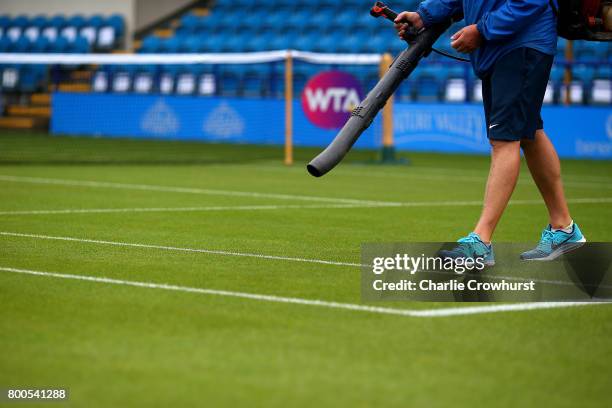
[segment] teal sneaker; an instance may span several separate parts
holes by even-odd
[[[458,245],[451,250],[443,250],[439,251],[438,255],[443,258],[459,258],[474,259],[478,257],[483,258],[483,262],[485,266],[491,266],[495,265],[494,252],[492,246],[485,244],[477,233],[472,232],[468,236],[458,240]]]
[[[584,244],[586,240],[577,224],[573,222],[572,231],[568,233],[561,230],[553,231],[551,225],[548,225],[541,235],[541,239],[536,248],[525,252],[520,255],[521,260],[527,260],[548,261],[553,260],[566,253],[578,248]]]

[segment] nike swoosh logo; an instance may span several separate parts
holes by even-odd
[[[573,234],[569,234],[569,235],[566,239],[561,242],[557,243],[558,244],[553,243],[552,248],[555,249],[561,246],[566,243],[571,239]]]
[[[500,125],[498,124],[492,124],[494,125],[490,125],[489,128],[490,129],[492,129]]]

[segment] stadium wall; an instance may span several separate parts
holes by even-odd
[[[136,0],[80,0],[76,1],[72,0],[54,0],[50,1],[42,0],[0,0],[0,9],[3,14],[14,15],[24,14],[29,16],[33,16],[41,14],[49,15],[60,14],[68,15],[81,14],[87,15],[98,14],[108,15],[115,14],[119,14],[124,17],[126,26],[126,47],[131,49],[132,34],[135,28],[135,24]]]
[[[136,0],[135,5],[135,30],[139,30],[171,14],[177,10],[188,5],[188,4],[193,3],[193,0],[175,0],[171,1],[165,0]]]
[[[53,98],[52,134],[170,139],[177,140],[198,140],[214,142],[280,145],[284,143],[284,100],[277,99],[207,98],[180,96],[56,93]],[[394,124],[395,146],[400,150],[479,154],[488,154],[489,148],[482,106],[475,104],[435,104],[395,103],[394,108]],[[607,107],[578,107],[546,106],[542,112],[546,130],[550,135],[560,155],[565,158],[612,159],[612,111]],[[304,112],[300,101],[296,100],[293,105],[294,141],[295,146],[326,146],[338,132],[334,129],[321,129],[311,123]],[[379,148],[381,144],[381,125],[380,116],[357,143],[356,148]]]
[[[119,14],[124,16],[126,25],[126,47],[130,50],[134,32],[157,21],[192,2],[192,0],[106,0],[102,1],[98,0],[55,0],[51,1],[41,0],[0,0],[0,13],[16,16],[22,14],[33,16],[41,14],[49,15],[60,14],[68,15],[80,14],[87,15],[100,14],[104,15]]]

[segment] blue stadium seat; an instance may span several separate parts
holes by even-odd
[[[10,26],[10,24],[11,18],[7,15],[0,15],[0,30],[4,30]]]
[[[189,36],[180,38],[179,52],[186,53],[199,53],[204,51],[204,45],[203,38],[199,36]]]
[[[268,93],[268,82],[267,77],[264,73],[254,70],[245,72],[242,77],[241,88],[241,93],[246,96],[259,96]]]
[[[301,11],[292,13],[285,21],[285,25],[288,25],[292,27],[299,27],[303,26],[306,21],[309,21],[313,13],[309,10],[307,11]]]
[[[349,35],[344,37],[342,41],[336,42],[334,50],[335,52],[344,53],[357,53],[361,46],[362,46],[363,42],[360,36],[356,35]]]
[[[139,65],[135,66],[134,71],[132,83],[132,88],[133,92],[143,94],[148,94],[152,93],[156,91],[156,84],[157,66],[149,64],[147,65]]]
[[[612,79],[612,68],[608,65],[603,65],[596,68],[594,75],[595,78],[610,79],[608,80]]]
[[[594,75],[595,71],[593,67],[586,65],[579,64],[574,66],[572,70],[572,77],[574,80],[578,80],[584,83],[587,83],[591,81]]]
[[[556,85],[560,85],[563,83],[565,72],[565,66],[556,64],[552,66],[550,78],[552,82]]]
[[[86,38],[90,46],[95,46],[98,40],[99,31],[104,23],[103,17],[99,15],[94,15],[87,19],[81,28],[79,29],[78,34],[80,36]]]
[[[33,18],[30,21],[29,25],[32,26],[39,27],[37,28],[41,29],[45,27],[49,24],[49,21],[45,15],[38,15]]]
[[[559,37],[557,41],[557,60],[561,60],[565,58],[565,52],[567,45],[567,40],[561,37]]]
[[[292,36],[291,37],[278,35],[272,37],[268,49],[271,50],[281,50],[286,49],[297,48],[295,45],[296,38]]]
[[[244,35],[237,33],[224,40],[221,45],[221,51],[224,52],[236,53],[237,52],[243,52],[246,47],[246,43],[251,35],[248,34]]]
[[[85,23],[85,18],[81,15],[74,15],[67,19],[66,24],[60,31],[60,36],[67,38],[69,42],[75,41],[79,34],[80,29],[82,28]]]
[[[11,19],[4,35],[9,37],[14,42],[18,40],[22,35],[24,30],[29,23],[29,19],[25,16],[21,15]]]
[[[39,53],[44,53],[50,51],[51,46],[50,42],[47,38],[43,36],[39,36],[33,43],[31,47],[32,52]]]
[[[118,14],[114,14],[112,15],[106,19],[105,24],[111,27],[115,30],[117,37],[119,38],[123,36],[125,32],[125,22],[123,16],[122,16]]]
[[[20,68],[19,89],[22,92],[28,92],[26,93],[34,92],[40,89],[44,81],[47,74],[47,67],[44,65],[25,65]]]
[[[414,100],[425,102],[433,102],[440,101],[442,98],[444,88],[443,87],[447,74],[447,70],[442,64],[422,64],[412,75],[412,80],[413,86],[412,91]]]
[[[355,12],[354,10],[346,9],[335,14],[333,18],[333,23],[339,26],[346,27],[355,24],[354,17],[355,19]],[[328,24],[330,23],[329,21]]]
[[[41,34],[43,29],[48,23],[46,17],[41,15],[39,15],[31,19],[27,27],[24,28],[23,35],[27,36],[30,40],[34,43]]]
[[[198,26],[198,32],[213,33],[219,33],[223,26],[222,27],[221,19],[217,18],[219,13],[214,12],[207,16],[200,18]]]
[[[180,43],[179,39],[175,37],[170,37],[172,38],[165,39],[161,41],[160,50],[161,52],[166,53],[179,53]]]
[[[61,30],[65,27],[66,21],[65,17],[62,15],[57,15],[47,20],[47,24],[42,30],[41,34],[46,37],[49,41],[54,42],[57,38]]]
[[[111,88],[113,92],[120,93],[126,93],[132,91],[133,79],[137,68],[133,65],[117,65],[112,68],[112,73]]]
[[[11,46],[11,42],[9,38],[7,37],[1,37],[0,40],[0,52],[9,52],[10,46]]]
[[[221,94],[225,96],[235,96],[239,94],[240,89],[240,77],[237,73],[230,71],[223,71],[220,75],[219,85],[220,85]]]
[[[29,25],[30,25],[30,21],[28,17],[25,15],[19,15],[11,20],[9,24],[10,27],[18,27],[23,29],[24,28]]]
[[[10,42],[9,48],[9,52],[20,53],[25,53],[29,51],[31,46],[31,42],[30,41],[27,37],[23,36],[22,36],[17,39],[17,41]]]
[[[334,19],[334,13],[331,11],[322,9],[318,9],[316,13],[311,16],[308,23],[320,29],[329,25]]]
[[[71,43],[70,44],[68,50],[69,53],[78,53],[80,54],[89,53],[90,51],[91,46],[89,41],[86,37],[79,36]]]
[[[53,16],[49,21],[49,25],[54,27],[58,29],[58,30],[66,26],[67,23],[66,18],[64,15],[58,15],[60,14]]]
[[[50,43],[50,51],[54,53],[64,53],[68,52],[70,45],[69,41],[66,38],[59,36],[54,41]]]
[[[590,98],[590,91],[595,71],[592,66],[579,64],[572,67],[572,81],[570,85],[570,102],[580,104],[588,102]]]
[[[159,53],[161,49],[161,41],[158,37],[154,36],[148,36],[142,41],[142,45],[138,51],[140,53],[149,53],[147,54],[155,53]]]
[[[369,53],[379,53],[386,47],[387,41],[386,37],[379,35],[375,35],[367,41],[361,44],[360,48],[362,52]]]
[[[318,39],[318,37],[313,35],[302,35],[295,39],[292,45],[292,49],[293,48],[300,51],[313,51],[313,50]]]
[[[20,66],[15,64],[7,64],[0,67],[0,89],[8,91],[13,91],[18,89],[20,77]]]
[[[317,52],[326,53],[332,52],[336,47],[337,40],[334,37],[330,36],[322,36],[319,41],[316,41],[313,47],[313,51]]]
[[[180,19],[181,29],[184,30],[188,34],[193,34],[197,33],[198,29],[200,26],[200,18],[193,14],[187,14]]]
[[[259,34],[260,35],[251,36],[246,40],[244,49],[248,52],[255,52],[262,51],[270,49],[270,42],[272,38],[271,35]]]
[[[546,104],[559,103],[561,100],[561,91],[563,82],[564,72],[564,68],[557,65],[553,65],[548,83],[546,89],[543,102]]]
[[[205,52],[209,52],[214,53],[221,52],[222,47],[223,43],[222,39],[217,36],[212,35],[204,39],[203,44],[203,45]]]
[[[83,15],[77,14],[68,18],[66,25],[69,26],[75,27],[75,28],[79,29],[85,25],[86,23],[86,19]]]
[[[97,27],[97,38],[95,44],[98,49],[103,50],[109,50],[115,47],[123,36],[125,30],[123,17],[119,15],[113,15],[107,18],[102,18],[102,20]]]
[[[104,25],[105,24],[105,20],[103,16],[98,14],[92,16],[87,20],[86,25],[88,25],[94,27],[98,29]]]

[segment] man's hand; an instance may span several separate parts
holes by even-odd
[[[465,27],[456,33],[451,37],[451,46],[459,52],[468,54],[471,53],[481,46],[483,39],[477,28],[476,23]]]
[[[400,13],[394,21],[396,29],[400,38],[405,39],[405,35],[409,32],[411,26],[418,30],[422,28],[424,24],[419,14],[415,12],[409,12],[405,11]]]

